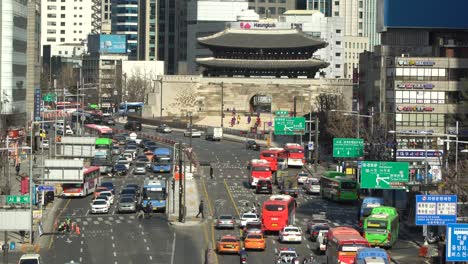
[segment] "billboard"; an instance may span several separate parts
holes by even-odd
[[[127,54],[127,42],[126,35],[108,34],[107,35],[101,34],[96,35],[90,35],[88,38],[88,49],[90,53],[111,54]]]
[[[46,183],[50,182],[71,183],[79,183],[83,182],[84,164],[84,160],[56,159],[46,159],[44,162],[44,179]]]
[[[0,231],[12,231],[25,230],[29,230],[31,223],[31,214],[29,209],[10,209],[6,210],[4,209],[0,209]]]
[[[56,156],[66,157],[87,158],[93,158],[95,153],[95,145],[96,137],[62,137],[61,142],[57,142],[57,151]]]
[[[464,29],[468,28],[468,19],[466,19],[466,11],[468,8],[468,1],[456,0],[410,0],[384,0],[383,13],[384,13],[383,26],[389,28],[433,28],[456,29]]]

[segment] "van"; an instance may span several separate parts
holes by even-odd
[[[125,124],[124,128],[127,130],[136,131],[141,131],[142,129],[142,123],[139,121],[129,121]]]
[[[43,263],[39,254],[23,254],[20,258],[18,262],[18,264],[41,264]]]

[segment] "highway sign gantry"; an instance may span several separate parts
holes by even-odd
[[[468,224],[452,223],[447,225],[447,229],[446,238],[447,238],[446,245],[446,261],[460,262],[464,262],[468,261]]]
[[[29,196],[11,195],[7,195],[7,199],[6,200],[7,204],[29,204],[30,200],[30,198]]]
[[[361,188],[374,189],[405,189],[406,184],[409,180],[409,166],[408,162],[391,162],[369,161],[362,161],[361,166]]]
[[[416,219],[415,221],[416,225],[435,225],[433,226],[445,225],[449,223],[455,223],[457,218],[457,195],[416,195]]]
[[[287,116],[289,115],[289,111],[285,110],[278,110],[274,112],[275,115],[280,116]]]
[[[275,117],[274,120],[274,134],[277,135],[304,135],[305,133],[305,118],[303,117]]]
[[[338,158],[353,158],[362,157],[364,153],[364,140],[359,138],[334,138],[333,141],[333,157]]]

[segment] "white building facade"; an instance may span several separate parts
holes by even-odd
[[[81,50],[84,51],[84,44],[87,38],[87,35],[91,33],[93,28],[92,24],[93,20],[93,0],[88,0],[72,1],[68,0],[66,1],[43,1],[41,8],[41,42],[42,46],[47,45],[51,45],[51,56],[56,56],[71,57],[73,54],[73,50],[70,46],[74,47],[78,45],[82,46]]]
[[[363,29],[364,7],[364,0],[334,0],[332,4],[332,11],[333,17],[341,17],[345,19],[345,24],[344,35],[349,36],[363,36]]]
[[[344,69],[344,19],[340,17],[327,17],[321,12],[313,10],[291,10],[284,13],[283,17],[280,18],[281,21],[295,25],[301,28],[303,32],[309,35],[320,38],[328,43],[327,47],[317,50],[314,54],[314,56],[330,64],[328,67],[320,70],[323,76],[327,78],[345,78]]]
[[[197,38],[212,35],[224,30],[227,22],[235,22],[245,9],[246,12],[256,14],[256,19],[258,22],[258,15],[252,10],[248,10],[248,2],[244,0],[233,0],[229,1],[213,0],[196,0],[188,3],[188,11],[187,18],[188,22],[187,35],[187,74],[194,74],[198,72],[197,65],[194,60],[198,57],[208,57],[212,55],[208,48],[201,47],[197,42]]]

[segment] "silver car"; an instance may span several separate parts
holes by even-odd
[[[218,229],[225,228],[234,229],[235,227],[235,222],[236,224],[235,218],[231,215],[221,215],[217,217],[216,222],[216,228]]]
[[[137,162],[134,169],[134,174],[146,174],[147,168],[147,164],[144,162]]]
[[[121,197],[118,203],[118,211],[119,213],[128,212],[136,212],[136,202],[134,198],[130,196],[125,196]]]

